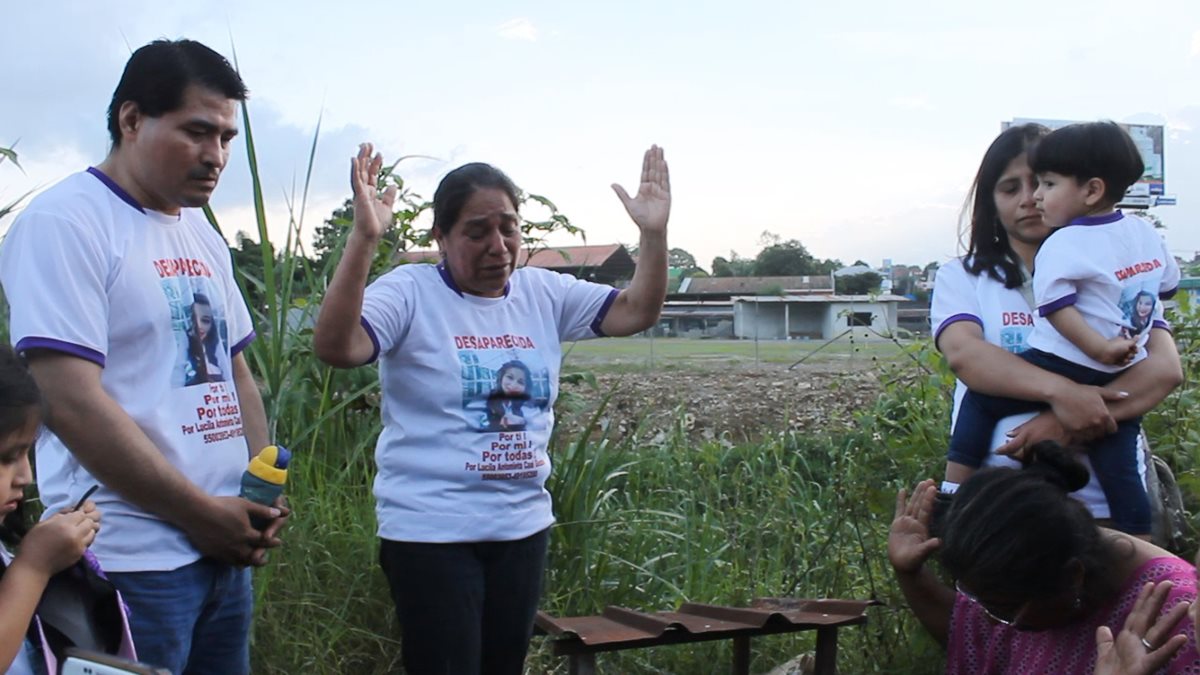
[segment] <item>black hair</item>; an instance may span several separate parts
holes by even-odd
[[[24,429],[33,419],[44,419],[44,402],[35,380],[22,359],[7,345],[0,345],[0,439]],[[0,524],[0,541],[14,547],[27,531],[28,525],[23,501],[17,509],[7,515]]]
[[[495,385],[496,391],[502,391],[502,381],[504,373],[509,370],[515,369],[521,371],[525,378],[526,387],[524,395],[511,398],[531,398],[530,394],[533,384],[533,380],[531,371],[527,365],[519,360],[514,360],[504,363],[496,372],[496,381]],[[507,395],[503,397],[509,398]]]
[[[971,477],[955,492],[940,528],[942,543],[939,559],[952,576],[981,593],[995,593],[1025,599],[1061,594],[1069,562],[1078,561],[1084,570],[1084,598],[1094,605],[1115,590],[1106,586],[1104,569],[1111,564],[1112,550],[1106,537],[1100,532],[1086,507],[1068,494],[1087,485],[1089,473],[1070,451],[1049,440],[1032,446],[1030,462],[1022,469],[1000,467],[984,469]]]
[[[1139,151],[1130,136],[1122,127],[1110,120],[1069,125],[1056,130],[1040,142],[1029,158],[1031,167],[1036,173],[1052,172],[1071,177],[1081,184],[1093,178],[1101,178],[1105,185],[1104,200],[1112,206],[1121,201],[1129,187],[1142,177],[1145,167]]]
[[[528,401],[532,399],[532,391],[533,383],[532,374],[528,366],[520,360],[512,360],[505,363],[496,371],[495,380],[495,386],[488,396],[487,401],[487,429],[494,430],[519,431],[525,428],[524,424],[512,426],[504,426],[502,422],[506,414],[506,403],[514,401]],[[510,395],[503,390],[502,381],[504,373],[510,370],[520,370],[525,376],[525,390],[517,395]]]
[[[1022,285],[1021,262],[1012,248],[1006,231],[1000,221],[994,194],[997,183],[1012,160],[1024,153],[1030,152],[1050,130],[1037,123],[1010,126],[994,140],[985,153],[973,183],[968,199],[970,230],[964,268],[973,275],[984,273],[1007,288],[1016,288]]]
[[[196,315],[196,310],[198,306],[208,307],[213,324],[208,334],[205,338],[203,345],[209,357],[215,359],[216,355],[216,351],[220,343],[215,317],[211,317],[212,305],[207,295],[200,293],[193,293],[193,303],[191,307],[190,326],[191,333],[195,338],[199,339],[199,327]]]
[[[1145,290],[1141,290],[1129,301],[1128,308],[1130,319],[1130,327],[1136,335],[1143,331],[1148,330],[1153,321],[1154,307],[1158,300],[1157,295]],[[1142,297],[1150,298],[1151,304],[1151,312],[1143,325],[1141,322],[1141,318],[1138,314],[1137,307]]]
[[[435,233],[447,234],[457,221],[462,210],[466,203],[475,192],[481,189],[499,189],[507,195],[515,208],[519,208],[520,198],[520,191],[508,176],[498,169],[486,163],[469,163],[454,169],[443,178],[436,189],[433,199],[434,218],[432,227]]]
[[[221,94],[230,99],[244,101],[249,93],[239,74],[223,56],[201,43],[189,39],[171,40],[162,39],[150,43],[136,50],[127,63],[121,78],[113,94],[107,113],[108,128],[113,145],[118,147],[122,141],[119,120],[120,108],[127,101],[133,101],[143,115],[156,118],[180,108],[183,104],[184,93],[189,85],[195,84]]]
[[[214,381],[208,371],[209,362],[217,362],[217,354],[220,343],[215,317],[211,317],[211,303],[207,295],[197,292],[193,294],[193,302],[189,310],[189,323],[187,331],[188,339],[188,352],[194,374],[187,379],[185,385]],[[202,341],[200,337],[200,327],[196,314],[197,306],[209,307],[212,324],[208,333]]]

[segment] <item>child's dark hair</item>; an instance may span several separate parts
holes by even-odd
[[[1084,599],[1095,603],[1114,589],[1104,587],[1103,568],[1110,563],[1111,549],[1086,507],[1068,494],[1088,484],[1089,472],[1068,450],[1051,441],[1035,444],[1030,451],[1031,458],[1023,469],[1000,467],[982,470],[966,481],[954,495],[939,529],[942,540],[940,560],[949,573],[972,588],[1024,598],[1052,595],[1061,591],[1068,562],[1079,561],[1084,571]]]
[[[1075,178],[1079,184],[1093,178],[1100,178],[1105,184],[1105,202],[1116,205],[1123,198],[1127,189],[1142,177],[1145,167],[1139,151],[1128,133],[1113,121],[1095,122],[1074,124],[1055,130],[1040,141],[1030,154],[1030,166],[1035,173],[1051,172]]]
[[[44,418],[44,402],[35,380],[22,359],[7,345],[0,344],[0,439],[21,430],[35,416],[39,419]],[[0,526],[0,541],[14,546],[26,532],[27,525],[23,501],[16,510],[6,516]]]

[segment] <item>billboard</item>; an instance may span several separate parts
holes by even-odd
[[[1129,188],[1120,205],[1143,208],[1149,206],[1156,201],[1152,197],[1165,195],[1165,168],[1163,148],[1164,132],[1164,125],[1135,124],[1117,123],[1128,132],[1139,150],[1145,167],[1142,178]],[[1003,123],[1001,128],[1006,129],[1010,126],[1031,123],[1041,124],[1053,130],[1076,122],[1072,121],[1031,118],[1016,118],[1010,122]]]

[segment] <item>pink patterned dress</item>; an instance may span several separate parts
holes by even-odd
[[[978,605],[959,594],[953,610],[948,644],[946,672],[950,675],[1050,674],[1059,675],[1087,675],[1093,672],[1096,652],[1095,635],[1098,626],[1106,625],[1117,635],[1145,582],[1173,581],[1173,587],[1163,608],[1164,613],[1180,602],[1195,601],[1197,594],[1196,570],[1190,563],[1176,557],[1161,557],[1145,562],[1132,576],[1113,603],[1070,625],[1045,631],[1022,631],[990,621]],[[1200,675],[1200,654],[1197,650],[1193,625],[1188,616],[1179,625],[1189,637],[1188,642],[1160,673]]]

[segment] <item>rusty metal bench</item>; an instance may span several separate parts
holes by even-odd
[[[726,639],[733,640],[732,672],[736,675],[748,675],[750,663],[750,639],[757,636],[816,630],[815,674],[834,675],[836,668],[838,628],[866,623],[866,607],[880,603],[874,601],[759,598],[745,608],[686,603],[675,612],[645,613],[621,607],[607,607],[601,615],[557,618],[540,611],[536,619],[537,629],[553,638],[553,654],[568,657],[570,675],[593,675],[596,671],[596,653]]]

